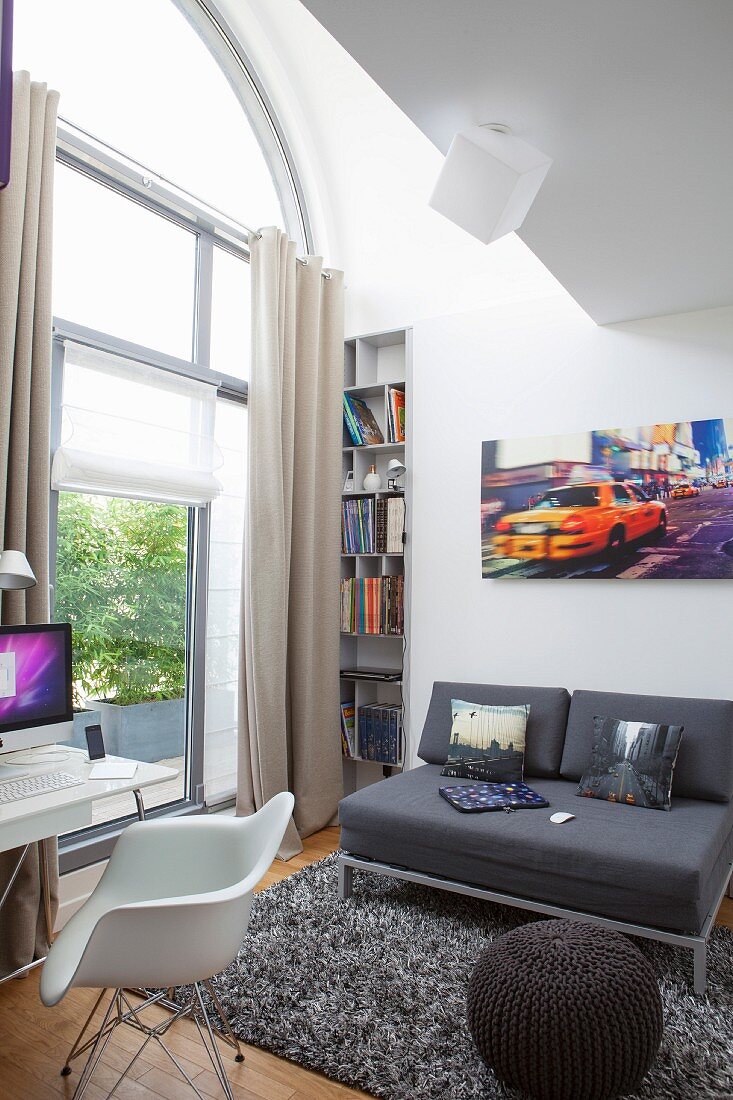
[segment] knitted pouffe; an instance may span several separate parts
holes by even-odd
[[[549,919],[524,925],[497,939],[479,958],[470,979],[467,1001],[468,1025],[481,1055],[501,1080],[540,1100],[603,1100],[634,1091],[650,1068],[660,1044],[663,1025],[661,997],[651,966],[630,940],[618,933],[591,924]]]

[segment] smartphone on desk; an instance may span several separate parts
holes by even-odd
[[[106,757],[101,725],[97,724],[85,727],[85,731],[88,749],[88,757],[90,762],[104,760]]]

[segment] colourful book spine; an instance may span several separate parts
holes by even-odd
[[[353,442],[356,446],[361,446],[363,442],[354,414],[346,394],[345,393],[343,399],[344,417],[344,421],[348,432]]]

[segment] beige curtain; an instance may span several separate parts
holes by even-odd
[[[52,199],[58,95],[41,83],[31,82],[28,73],[20,72],[14,76],[11,166],[9,187],[0,192],[0,548],[24,550],[37,577],[37,586],[24,592],[2,593],[2,623],[11,625],[49,621],[48,562],[49,442],[52,308],[51,304]],[[38,849],[36,845],[26,859],[6,905],[0,910],[0,974],[7,973],[45,953],[46,939],[41,899]],[[17,851],[0,854],[0,896],[21,852]],[[55,841],[49,845],[54,913],[57,905],[58,876]]]
[[[333,822],[342,790],[338,679],[339,645],[340,504],[343,362],[343,275],[331,270],[325,278],[320,259],[296,260],[295,246],[278,229],[266,228],[251,242],[252,352],[248,415],[249,465],[244,555],[239,723],[238,813],[251,814],[277,792],[288,788],[295,794],[295,812],[279,854],[286,859],[302,850],[301,838]]]

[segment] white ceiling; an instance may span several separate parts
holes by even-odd
[[[733,301],[733,0],[365,0],[302,0],[306,6],[443,153],[455,132],[475,123],[502,122],[555,161],[519,236],[598,323],[717,307]]]

